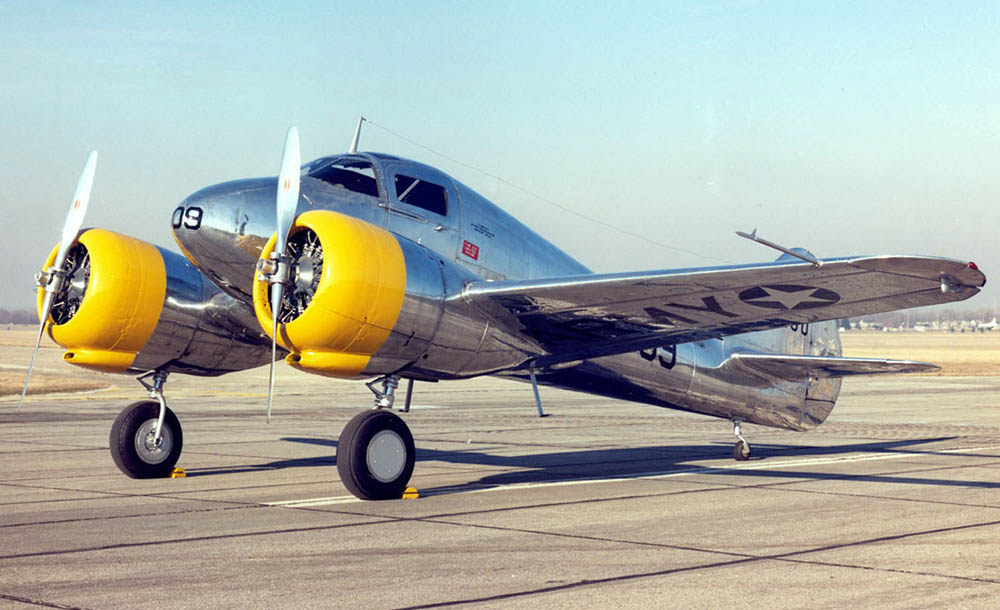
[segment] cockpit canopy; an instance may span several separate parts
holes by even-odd
[[[387,173],[388,187],[392,192],[387,195],[380,193],[380,184],[375,165],[370,159],[359,155],[340,155],[320,158],[303,166],[302,175],[321,180],[332,186],[376,198],[404,203],[441,216],[448,216],[448,188],[439,182],[448,183],[439,172],[430,173],[428,168],[387,155],[373,154],[377,161],[387,162]]]
[[[302,175],[307,176],[321,180],[333,186],[377,198],[380,197],[378,182],[373,165],[369,160],[354,156],[334,156],[321,158],[311,162],[302,167]]]

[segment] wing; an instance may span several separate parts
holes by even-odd
[[[856,375],[890,374],[924,372],[931,372],[941,369],[936,365],[917,361],[864,358],[833,357],[800,355],[734,354],[723,363],[723,368],[738,368],[747,372],[766,375],[783,379],[797,381],[807,377],[822,378],[832,378]]]
[[[579,276],[521,281],[474,282],[466,286],[460,298],[489,312],[513,317],[522,332],[537,341],[543,350],[535,364],[543,365],[773,328],[964,300],[977,293],[985,283],[985,275],[973,264],[942,258],[911,256],[823,259],[818,266],[788,259],[754,265]]]

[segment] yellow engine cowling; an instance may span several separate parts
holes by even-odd
[[[318,237],[323,250],[323,261],[319,282],[311,301],[298,317],[278,327],[277,343],[290,352],[285,361],[296,368],[331,377],[352,378],[360,376],[371,358],[386,341],[400,314],[406,287],[406,262],[400,244],[391,233],[370,223],[333,211],[315,210],[299,215],[289,232],[290,238],[300,231],[311,230]],[[268,295],[269,284],[266,278],[258,274],[254,283],[253,295],[254,307],[259,322],[267,334],[272,333],[273,319]],[[261,252],[261,259],[267,260],[274,248],[276,239],[273,235]]]
[[[127,371],[156,328],[163,307],[167,279],[165,266],[161,253],[156,247],[137,239],[102,229],[90,229],[82,234],[78,241],[85,246],[90,257],[90,273],[84,298],[75,314],[66,323],[56,324],[51,315],[46,322],[47,331],[52,340],[67,349],[62,358],[67,362],[99,371],[120,373]],[[59,246],[52,250],[45,264],[46,269],[53,265]],[[38,290],[38,310],[41,317],[45,291]]]

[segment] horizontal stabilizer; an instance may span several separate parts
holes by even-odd
[[[828,378],[858,375],[891,374],[939,371],[939,366],[930,363],[905,360],[795,355],[753,354],[735,354],[726,360],[723,366],[743,369],[756,374],[763,374],[787,380],[801,380],[808,376],[816,378]]]

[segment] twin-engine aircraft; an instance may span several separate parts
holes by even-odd
[[[49,256],[38,279],[40,328],[64,349],[67,363],[106,372],[137,374],[153,399],[126,406],[111,427],[110,448],[114,463],[132,478],[165,477],[173,470],[182,449],[182,427],[164,399],[163,387],[170,372],[212,377],[270,363],[269,418],[275,358],[306,372],[345,379],[369,379],[376,404],[349,421],[337,441],[337,466],[344,485],[360,499],[399,499],[410,478],[416,457],[408,425],[392,410],[400,380],[408,380],[403,411],[408,412],[414,382],[496,375],[532,382],[558,387],[728,419],[734,424],[736,460],[748,459],[750,447],[739,431],[742,421],[800,431],[820,425],[832,410],[844,375],[923,371],[936,367],[920,362],[842,357],[836,319],[967,299],[984,286],[985,276],[973,263],[923,256],[874,256],[821,259],[747,235],[785,252],[771,263],[597,275],[473,190],[432,167],[386,154],[357,152],[357,132],[349,152],[300,164],[297,130],[288,131],[279,177],[224,182],[195,192],[172,211],[172,232],[184,256],[115,232],[95,228],[80,232],[94,174],[96,153],[87,161],[59,244]]]

